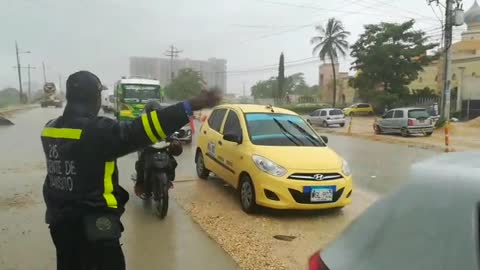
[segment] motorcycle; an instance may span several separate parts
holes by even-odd
[[[179,156],[182,151],[182,147],[178,140],[169,137],[166,141],[162,141],[144,149],[143,154],[142,152],[144,163],[143,169],[144,171],[144,195],[141,199],[148,200],[153,197],[154,207],[154,211],[157,216],[162,219],[167,215],[169,200],[169,189],[173,186],[171,182],[174,180],[175,174],[175,169],[177,165],[174,156]],[[132,180],[136,181],[136,176],[132,176]]]

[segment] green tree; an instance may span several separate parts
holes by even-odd
[[[0,91],[0,107],[10,106],[11,105],[15,105],[19,103],[19,92],[16,88],[8,87],[1,90]],[[26,96],[24,94],[23,98],[24,100]]]
[[[285,88],[287,92],[291,94],[302,95],[311,95],[310,90],[310,88],[305,81],[304,74],[302,73],[294,73],[286,78],[286,83]]]
[[[276,77],[271,77],[270,79],[266,80],[259,81],[254,85],[251,88],[251,92],[255,99],[262,98],[273,98],[275,97],[275,93],[278,89],[278,81]]]
[[[284,63],[284,56],[283,51],[280,56],[279,63],[279,68],[277,80],[278,91],[276,96],[273,98],[275,98],[280,102],[282,101],[285,93],[285,75],[284,70],[285,72]]]
[[[352,64],[352,68],[357,70],[356,76],[350,81],[350,85],[359,90],[359,96],[365,101],[373,100],[377,99],[385,102],[391,104],[395,103],[395,99],[401,100],[409,96],[407,85],[418,77],[418,73],[423,70],[423,66],[428,64],[435,59],[435,56],[430,56],[426,54],[428,50],[435,48],[437,44],[427,42],[427,37],[424,31],[413,30],[414,20],[410,20],[403,23],[385,23],[366,25],[365,31],[359,38],[351,48],[351,56],[356,59]],[[379,88],[383,88],[383,93],[378,92]],[[385,95],[382,97],[376,98],[377,95]]]
[[[166,87],[166,94],[170,99],[177,100],[182,100],[187,99],[196,95],[198,95],[203,87],[203,79],[200,73],[197,71],[188,68],[180,70],[178,74],[171,83],[171,84]]]
[[[305,82],[304,73],[295,73],[284,78],[284,93],[283,97],[285,97],[285,94],[292,94],[304,96],[316,96],[319,94],[319,90],[318,85],[310,86]],[[279,82],[278,77],[272,77],[267,80],[258,81],[251,89],[254,98],[277,98],[276,91],[279,89],[278,84]]]
[[[320,60],[325,61],[326,58],[330,59],[332,67],[333,75],[333,107],[335,107],[336,97],[336,76],[335,65],[338,61],[338,57],[340,56],[344,57],[348,49],[348,43],[346,39],[351,33],[345,30],[342,22],[334,18],[330,18],[327,23],[325,28],[320,25],[316,26],[316,30],[319,32],[319,36],[315,36],[311,39],[311,43],[314,44],[313,53],[319,56]]]

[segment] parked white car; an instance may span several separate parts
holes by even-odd
[[[328,127],[332,125],[339,125],[344,128],[346,121],[345,116],[342,110],[333,108],[326,108],[324,109],[320,109],[316,110],[310,114],[307,118],[307,122],[308,122],[312,125],[320,125],[323,127]]]

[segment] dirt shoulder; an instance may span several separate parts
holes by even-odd
[[[242,269],[250,270],[257,269],[274,270],[289,269],[306,269],[309,256],[332,240],[357,216],[376,200],[376,196],[356,190],[353,196],[355,203],[341,210],[331,211],[302,212],[263,210],[258,214],[254,215],[245,214],[241,209],[236,190],[217,179],[180,182],[175,183],[174,195],[177,201],[205,231],[229,253]],[[290,241],[278,240],[273,237],[279,235],[294,238]]]
[[[333,133],[341,135],[358,137],[375,141],[379,141],[396,144],[403,144],[409,147],[413,147],[443,151],[445,150],[445,143],[444,129],[436,129],[431,137],[415,136],[405,138],[398,135],[376,135],[373,131],[373,124],[375,121],[375,117],[358,117],[353,117],[351,128],[351,134],[348,133],[348,122],[343,128],[337,127],[324,128],[315,126],[315,129],[320,133]],[[450,124],[450,151],[463,151],[476,149],[480,149],[480,136],[478,136],[480,129],[480,119],[475,119],[468,122],[459,122]]]

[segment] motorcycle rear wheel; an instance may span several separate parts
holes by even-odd
[[[153,180],[153,188],[154,210],[155,214],[161,219],[164,219],[168,212],[169,196],[168,192],[169,190],[169,181],[167,176],[165,172],[159,173],[154,173]]]

